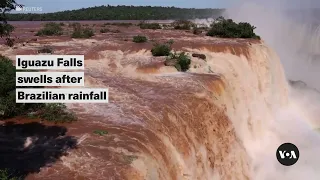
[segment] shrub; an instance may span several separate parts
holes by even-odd
[[[100,29],[100,33],[105,33],[110,32],[110,29],[105,28],[101,28],[103,29]]]
[[[202,30],[200,28],[196,28],[194,29],[193,30],[193,34],[197,35],[202,34]]]
[[[45,104],[44,108],[41,110],[38,116],[43,120],[45,120],[56,123],[72,122],[72,121],[76,120],[76,118],[74,114],[66,111],[66,109],[67,109],[65,105],[60,103],[48,103],[50,104]]]
[[[39,117],[46,120],[57,122],[70,122],[76,118],[73,114],[66,112],[66,106],[62,104],[53,104],[31,103],[16,103],[16,97],[15,93],[16,87],[15,83],[16,75],[16,69],[11,60],[8,58],[0,55],[0,72],[1,76],[0,81],[1,86],[0,87],[0,119],[4,119],[20,115],[25,115],[29,113],[34,113],[35,117]],[[41,87],[33,87],[36,88],[43,88]]]
[[[260,37],[255,34],[254,31],[255,27],[248,23],[244,22],[236,23],[231,19],[225,19],[222,17],[220,17],[211,25],[211,29],[208,31],[207,35],[210,36],[215,36],[225,38],[251,38],[260,39]]]
[[[0,72],[1,76],[0,81],[1,86],[0,87],[0,119],[13,116],[16,112],[15,95],[15,75],[16,71],[14,66],[13,65],[11,60],[4,56],[0,55]]]
[[[166,43],[167,44],[155,44],[151,51],[152,55],[155,56],[168,56],[170,53],[172,49],[170,45]]]
[[[66,25],[62,22],[60,22],[59,24],[60,26],[64,26]]]
[[[138,35],[139,36],[134,36],[133,38],[133,42],[140,43],[147,42],[147,37],[146,36],[142,36]]]
[[[49,47],[44,47],[40,49],[39,48],[38,53],[51,53],[52,54],[53,53],[53,49]]]
[[[15,39],[11,38],[6,38],[5,45],[10,46],[8,47],[13,47],[14,45]]]
[[[181,54],[180,52],[178,59],[178,63],[180,67],[182,72],[183,72],[187,71],[190,67],[191,61],[190,57],[188,56],[183,52]]]
[[[104,29],[100,29],[100,33],[105,33],[109,32],[114,33],[120,33],[121,31],[117,29],[113,30],[115,29],[102,28]]]
[[[75,27],[71,37],[74,38],[89,38],[95,35],[94,34],[94,33],[92,29],[90,28],[83,28],[80,26],[76,26],[78,27]]]
[[[191,60],[189,56],[185,54],[185,52],[178,53],[174,52],[176,53],[170,53],[166,60],[165,64],[168,66],[173,66],[179,71],[185,72],[186,71],[190,68]]]
[[[186,20],[177,20],[173,22],[172,25],[174,28],[174,29],[178,29],[189,30],[192,28],[196,27],[196,26],[193,22]]]
[[[0,180],[19,180],[23,178],[13,177],[12,175],[12,173],[11,175],[7,169],[1,170],[0,168]]]
[[[81,26],[81,24],[77,22],[69,24],[69,27],[76,28],[82,27]]]
[[[175,42],[173,41],[175,40],[171,39],[167,41],[167,44],[171,45],[170,46]]]
[[[1,38],[5,38],[6,40],[5,44],[11,47],[13,46],[14,42],[12,38],[10,38],[10,35],[14,30],[15,29],[14,26],[11,25],[6,22],[6,17],[5,19],[4,13],[7,11],[3,11],[2,13],[1,20],[2,22],[0,24],[0,36]],[[5,6],[1,8],[2,10]],[[6,4],[5,2],[4,5]],[[8,10],[7,8],[6,10]]]
[[[117,29],[115,30],[110,30],[110,32],[115,33],[120,33],[121,31]]]
[[[85,38],[88,38],[94,36],[94,33],[92,29],[90,28],[86,28],[83,30],[83,34]]]
[[[158,23],[143,23],[145,22],[141,23],[140,22],[139,27],[142,29],[155,29],[153,30],[158,29],[162,29],[160,24]]]
[[[7,85],[5,86],[0,86],[0,95],[4,94],[4,93],[16,88],[14,86],[15,72],[15,67],[10,59],[4,56],[0,55],[0,75],[1,73],[0,84],[3,85]]]
[[[63,30],[60,24],[53,22],[49,22],[51,23],[46,23],[43,29],[39,30],[36,34],[36,36],[59,36],[63,34]]]
[[[93,132],[93,133],[98,135],[103,136],[109,133],[107,132],[109,131],[103,130],[96,130],[94,131]]]
[[[165,24],[164,24],[161,26],[165,29],[170,29],[171,27],[171,25]]]
[[[134,25],[131,23],[111,23],[111,25],[117,26],[121,26],[128,27]]]
[[[1,76],[0,81],[0,119],[3,119],[11,117],[18,115],[21,115],[25,113],[41,106],[41,104],[35,104],[31,103],[23,104],[22,103],[16,104],[16,98],[15,94],[16,84],[15,86],[16,71],[15,67],[10,59],[1,55],[0,56],[0,72]]]

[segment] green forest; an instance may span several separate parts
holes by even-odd
[[[27,14],[15,14],[11,13],[6,15],[9,21],[45,21],[82,20],[165,20],[174,19],[172,20],[181,19],[208,18],[215,18],[221,15],[224,9],[203,9],[168,7],[139,6],[112,6],[109,5],[105,6],[100,6],[96,7],[84,8],[76,10],[71,10],[52,13],[34,14],[29,13]]]

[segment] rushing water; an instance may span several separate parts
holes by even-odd
[[[267,132],[268,135],[257,137],[252,137],[261,143],[253,143],[245,145],[252,159],[253,175],[254,179],[261,180],[278,179],[284,180],[319,179],[320,175],[320,170],[319,166],[320,158],[316,155],[320,150],[320,137],[318,132],[314,130],[320,127],[319,115],[320,107],[320,98],[319,92],[311,88],[320,89],[320,82],[318,78],[320,77],[320,26],[313,21],[314,17],[304,15],[288,16],[281,7],[271,9],[265,8],[265,4],[277,4],[277,2],[269,2],[262,3],[246,1],[241,1],[242,5],[227,12],[228,16],[239,21],[244,21],[252,23],[257,27],[256,31],[269,46],[274,49],[280,57],[287,79],[294,80],[299,80],[305,82],[309,88],[303,88],[289,87],[289,102],[287,106],[277,108],[272,114],[273,118],[264,117],[264,121],[268,121],[268,126],[264,126],[262,131]],[[296,165],[288,167],[282,167],[275,159],[276,147],[285,142],[292,142],[297,145],[300,150],[300,158]],[[287,86],[279,87],[278,91],[280,91]],[[248,137],[244,137],[245,141],[250,141]],[[300,21],[303,19],[310,21]],[[276,104],[280,102],[273,102]]]
[[[76,174],[87,179],[104,179],[108,177],[115,179],[190,180],[299,180],[303,179],[316,180],[320,178],[320,156],[316,156],[320,150],[320,136],[315,129],[320,127],[319,119],[320,103],[318,92],[308,87],[293,87],[286,83],[288,79],[305,81],[309,87],[319,88],[319,50],[320,28],[312,23],[294,21],[282,13],[281,9],[266,9],[258,4],[245,3],[236,10],[228,11],[227,15],[236,20],[250,22],[257,27],[256,31],[268,45],[262,44],[239,45],[231,40],[207,39],[203,37],[186,37],[176,38],[175,42],[183,47],[187,40],[192,42],[194,49],[184,48],[183,51],[206,54],[206,61],[193,59],[189,73],[170,73],[169,69],[154,70],[157,76],[137,72],[137,63],[148,64],[152,57],[149,51],[144,50],[128,52],[128,47],[109,37],[105,41],[99,40],[94,43],[96,47],[115,44],[115,50],[100,50],[98,58],[86,62],[86,86],[108,87],[110,91],[110,104],[79,104],[73,105],[81,118],[84,125],[80,127],[74,124],[75,128],[85,132],[80,139],[81,149],[62,158],[59,171],[43,171],[36,175],[44,179],[50,177],[71,179],[67,173]],[[300,159],[295,165],[288,167],[283,166],[276,160],[276,150],[281,143],[292,142],[300,149]],[[65,46],[73,48],[81,47],[81,54],[92,47],[92,41],[71,41],[51,43],[54,47]],[[106,138],[87,135],[93,127],[106,129],[111,132]],[[130,165],[123,164],[122,154],[138,156]],[[8,49],[5,54],[11,56],[14,50]],[[204,25],[209,20],[195,20]],[[32,44],[23,47],[27,49],[35,48]],[[213,40],[208,44],[202,44],[207,40]],[[68,53],[63,47],[60,53]],[[169,39],[170,33],[166,32],[165,37]]]

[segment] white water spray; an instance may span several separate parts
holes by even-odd
[[[315,129],[320,128],[320,121],[318,118],[320,114],[320,96],[318,92],[307,87],[303,88],[295,88],[291,87],[289,95],[289,103],[287,107],[275,110],[272,118],[265,119],[267,126],[263,127],[265,135],[258,137],[259,143],[248,143],[244,145],[249,155],[252,159],[252,175],[253,179],[262,180],[271,180],[275,179],[288,180],[299,180],[303,179],[314,180],[319,179],[320,175],[320,156],[317,155],[320,150],[320,135]],[[247,0],[248,1],[240,1],[236,8],[228,10],[226,16],[238,21],[242,21],[249,22],[257,27],[256,32],[270,47],[275,49],[281,59],[287,78],[291,80],[300,80],[306,83],[310,87],[320,90],[320,82],[318,79],[320,76],[320,26],[314,22],[311,16],[307,15],[297,14],[295,18],[289,16],[285,10],[287,8],[294,8],[296,13],[301,13],[302,9],[296,9],[303,6],[300,4],[295,6],[294,1],[255,2]],[[276,150],[279,145],[288,142],[294,143],[300,149],[300,159],[295,165],[287,167],[283,166],[277,162],[276,155]],[[311,7],[319,3],[311,0],[304,2],[304,8]],[[244,141],[251,137],[244,136]],[[308,20],[301,22],[301,19]]]

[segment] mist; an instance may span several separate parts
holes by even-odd
[[[320,77],[320,25],[319,19],[320,13],[320,1],[312,0],[301,1],[295,0],[288,0],[284,1],[276,0],[269,1],[255,0],[240,0],[238,1],[232,1],[232,7],[227,10],[224,16],[232,19],[238,22],[248,22],[257,27],[255,31],[269,47],[275,50],[280,58],[288,80],[305,82],[304,86],[290,86],[288,83],[289,91],[289,103],[287,107],[280,109],[274,109],[273,119],[264,119],[269,123],[263,130],[267,132],[268,136],[260,137],[259,147],[246,147],[252,159],[252,165],[253,179],[262,180],[277,179],[282,180],[319,179],[320,175],[320,170],[319,165],[320,159],[317,155],[320,150],[320,139],[319,132],[315,131],[320,127],[320,122],[319,117],[320,113],[320,82],[318,78]],[[276,159],[276,150],[279,145],[286,142],[292,142],[299,148],[301,157],[295,165],[288,167],[283,166],[278,163]],[[249,151],[256,148],[255,152]],[[316,8],[319,8],[317,13]]]
[[[285,70],[286,75],[289,80],[300,80],[304,82],[309,86],[320,90],[320,81],[316,78],[320,76],[320,28],[319,24],[320,6],[320,2],[315,0],[300,1],[296,0],[276,1],[278,0],[268,1],[239,0],[241,1],[233,1],[233,7],[227,10],[226,16],[238,21],[244,21],[252,23],[256,28],[255,32],[262,37],[262,39],[276,51],[280,57]],[[318,12],[314,9],[318,7]]]

